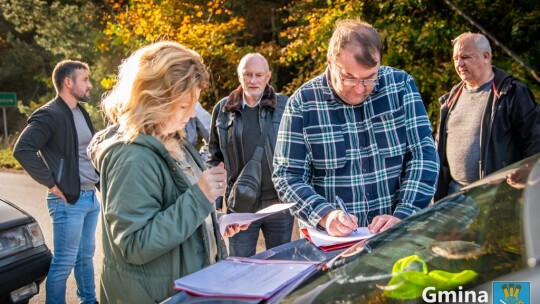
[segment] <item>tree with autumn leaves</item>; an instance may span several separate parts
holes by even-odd
[[[251,9],[246,13],[241,13],[245,7],[254,6],[248,1],[238,1],[244,3],[235,3],[226,0],[204,1],[154,1],[143,0],[126,1],[105,0],[114,13],[107,16],[105,34],[111,45],[102,43],[101,47],[106,49],[119,46],[129,52],[143,45],[160,40],[173,40],[183,44],[197,51],[204,59],[211,72],[211,86],[203,95],[201,102],[209,111],[214,104],[226,94],[238,86],[238,79],[236,73],[236,67],[242,56],[249,52],[258,51],[268,57],[274,71],[278,68],[274,64],[278,61],[279,44],[272,41],[264,41],[263,37],[272,31],[271,22],[278,23],[280,18],[275,11],[282,5],[259,5],[260,10]],[[105,82],[112,85],[111,79]],[[279,75],[275,73],[275,81]],[[263,18],[262,22],[255,19]]]
[[[268,1],[228,0],[185,1],[165,0],[104,0],[100,1],[66,0],[0,0],[0,54],[9,53],[10,63],[0,58],[0,67],[9,66],[11,73],[0,72],[0,84],[3,91],[11,86],[17,90],[26,91],[14,80],[26,70],[12,65],[23,58],[33,67],[35,82],[32,95],[27,92],[20,94],[23,108],[38,105],[44,101],[37,97],[49,94],[52,89],[47,81],[55,62],[70,56],[89,62],[93,69],[94,82],[102,85],[94,92],[93,105],[97,105],[101,94],[112,87],[117,66],[130,53],[143,45],[160,40],[174,40],[200,52],[211,72],[211,87],[200,97],[203,105],[210,111],[214,104],[239,85],[235,67],[245,53],[256,51],[267,57],[273,73],[272,84],[278,91],[289,95],[305,81],[325,70],[327,46],[336,20],[347,18],[360,18],[374,25],[382,34],[384,45],[383,64],[403,69],[414,77],[432,121],[436,123],[438,112],[437,98],[449,90],[458,79],[453,69],[451,40],[464,31],[479,32],[479,25],[498,39],[500,46],[492,41],[494,64],[512,73],[529,85],[540,101],[540,82],[529,72],[540,66],[540,8],[531,1],[520,1],[410,0],[352,1],[338,0]],[[36,58],[24,58],[25,50],[16,50],[29,45]],[[521,63],[504,51],[504,47],[510,49],[522,59]],[[24,10],[33,12],[33,17],[20,17]],[[527,62],[529,69],[525,68],[522,62]],[[40,7],[36,13],[34,7]]]
[[[182,2],[138,0],[119,4],[115,2],[117,14],[106,30],[109,38],[130,47],[135,47],[160,39],[173,39],[194,49],[202,55],[211,69],[213,78],[211,88],[203,101],[208,108],[238,85],[235,69],[241,56],[250,51],[258,51],[267,57],[274,72],[273,85],[283,93],[290,94],[304,82],[325,70],[327,46],[336,20],[347,18],[361,18],[373,24],[382,34],[384,41],[384,51],[383,64],[400,68],[409,72],[415,79],[434,124],[438,113],[437,98],[448,90],[458,80],[453,68],[451,39],[466,31],[479,31],[447,3],[440,1],[349,1],[343,0],[327,1],[260,1],[255,4],[250,1],[186,1]],[[481,24],[529,60],[534,67],[540,63],[539,44],[533,33],[540,34],[539,9],[525,0],[510,6],[504,1],[460,1],[459,5]],[[494,64],[511,71],[533,87],[537,96],[540,97],[540,84],[512,59],[507,56],[492,41],[494,52]],[[241,14],[240,7],[248,7],[248,13]],[[261,3],[272,2],[274,7]],[[258,28],[253,25],[260,25],[267,28]]]

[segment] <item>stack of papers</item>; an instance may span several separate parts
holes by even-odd
[[[352,233],[348,236],[344,237],[336,237],[328,235],[327,231],[322,231],[312,228],[302,228],[301,231],[307,239],[319,248],[325,251],[329,251],[349,247],[361,240],[372,237],[374,234],[369,232],[368,227],[362,227],[358,228]]]
[[[290,284],[295,284],[307,277],[315,271],[320,263],[315,261],[267,260],[249,258],[229,257],[227,259],[207,267],[199,271],[178,279],[174,283],[174,288],[197,296],[228,298],[255,299],[266,300]]]
[[[255,213],[234,213],[228,214],[221,216],[218,220],[219,227],[221,235],[224,235],[226,227],[233,224],[244,225],[260,219],[275,213],[292,207],[295,203],[290,203],[286,204],[278,203],[280,204],[275,204],[261,210]]]

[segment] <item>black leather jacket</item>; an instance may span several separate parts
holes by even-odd
[[[63,192],[68,202],[74,204],[78,200],[80,193],[80,185],[78,139],[72,112],[60,96],[35,111],[28,120],[28,124],[19,137],[14,149],[14,156],[33,179],[50,189],[55,185]],[[89,114],[79,103],[78,106],[92,134],[95,133]]]
[[[209,167],[217,166],[221,162],[223,162],[228,176],[226,198],[229,194],[230,188],[234,183],[247,160],[243,160],[242,145],[242,131],[243,127],[241,110],[243,105],[243,91],[241,85],[227,97],[223,98],[213,109],[208,148],[209,152],[207,163]],[[263,93],[260,103],[259,121],[261,130],[269,111],[273,111],[271,130],[269,130],[265,146],[266,162],[262,161],[263,166],[267,165],[272,173],[273,163],[273,157],[279,126],[285,105],[287,101],[287,96],[278,93],[268,84]],[[257,144],[258,138],[252,140]],[[217,204],[219,208],[221,204],[219,200]]]
[[[540,152],[540,109],[530,89],[511,75],[493,66],[494,76],[493,83],[495,90],[492,89],[481,124],[479,176],[483,177],[517,161]],[[463,81],[458,84],[448,93],[440,98],[440,122],[436,142],[441,164],[441,171],[439,175],[438,187],[434,197],[435,201],[444,197],[448,194],[448,186],[451,180],[450,172],[446,156],[446,125],[448,116],[457,100],[465,84]]]

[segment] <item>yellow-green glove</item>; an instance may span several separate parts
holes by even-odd
[[[458,286],[466,284],[478,275],[475,271],[469,270],[464,270],[459,273],[452,273],[440,270],[428,271],[427,265],[421,258],[416,255],[413,255],[399,259],[394,265],[392,271],[393,276],[384,291],[385,295],[390,298],[403,299],[411,299],[420,298],[425,287],[434,287],[438,290],[452,290]],[[411,269],[408,267],[415,262],[421,263],[422,267],[422,271]]]

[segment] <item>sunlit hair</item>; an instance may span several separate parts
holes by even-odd
[[[489,41],[484,35],[477,33],[465,32],[454,39],[452,40],[452,44],[454,47],[463,40],[468,38],[472,38],[474,40],[475,44],[476,45],[479,52],[483,54],[483,53],[488,52],[490,56],[489,56],[491,61],[492,54],[492,50]]]
[[[134,53],[120,65],[117,82],[113,89],[104,98],[102,104],[102,111],[110,122],[119,125],[118,133],[124,142],[132,142],[138,134],[145,134],[152,135],[162,142],[167,149],[175,158],[182,155],[179,143],[179,138],[183,138],[183,131],[179,131],[172,134],[165,134],[166,122],[172,118],[179,109],[180,102],[189,99],[189,104],[194,107],[197,100],[197,90],[206,88],[209,81],[209,75],[200,55],[184,46],[175,42],[162,41],[141,48]]]
[[[74,60],[64,60],[57,63],[53,71],[52,76],[53,85],[55,89],[58,94],[62,91],[65,78],[70,77],[74,82],[76,79],[76,70],[83,69],[89,71],[89,66],[85,63],[80,61]]]
[[[268,63],[265,57],[259,53],[249,53],[242,57],[237,68],[237,72],[239,77],[242,77],[242,74],[245,67],[249,59],[256,58],[258,59],[264,63],[267,72],[269,72],[270,71]]]
[[[380,34],[369,24],[358,19],[347,19],[336,22],[336,26],[328,46],[327,59],[332,62],[335,62],[336,58],[340,56],[342,50],[347,50],[354,54],[354,58],[358,64],[368,67],[374,67],[382,61],[382,42]]]

